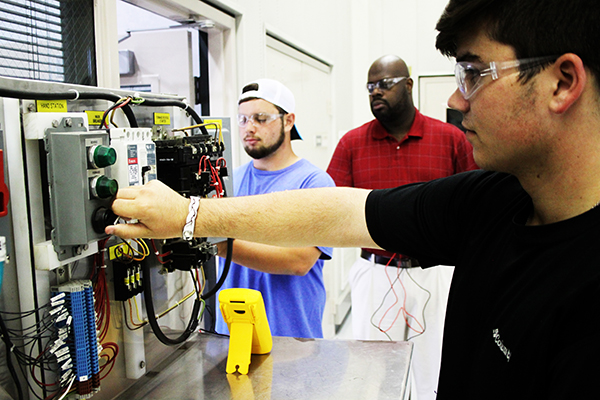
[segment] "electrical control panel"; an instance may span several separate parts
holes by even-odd
[[[140,238],[125,240],[104,234],[106,225],[129,222],[113,214],[111,206],[119,189],[159,179],[184,196],[219,197],[233,193],[227,163],[231,159],[230,118],[202,119],[178,96],[131,93],[127,91],[18,80],[0,77],[0,152],[0,166],[5,165],[7,189],[0,184],[0,239],[7,238],[0,248],[0,264],[4,259],[5,283],[2,290],[13,291],[5,297],[15,302],[15,317],[6,321],[11,333],[1,332],[6,340],[25,341],[16,332],[27,332],[26,345],[14,350],[19,362],[26,359],[22,380],[29,383],[29,398],[111,398],[111,390],[100,390],[100,378],[122,391],[129,380],[143,376],[156,348],[146,343],[178,344],[185,341],[203,319],[202,310],[209,309],[223,276],[218,277],[214,263],[216,248],[211,238],[196,238],[189,242],[177,238],[155,241]],[[170,337],[164,339],[161,327],[167,329]],[[173,340],[173,331],[180,335]],[[147,323],[152,329],[142,329]]]

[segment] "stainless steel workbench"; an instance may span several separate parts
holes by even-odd
[[[406,342],[358,341],[307,339],[299,339],[284,337],[273,337],[273,349],[269,355],[252,355],[249,375],[226,374],[225,370],[228,352],[229,338],[205,334],[198,334],[139,380],[115,399],[121,400],[150,399],[207,400],[234,399],[239,400],[262,399],[284,400],[317,399],[403,399],[406,391],[410,361],[412,353],[412,343]]]

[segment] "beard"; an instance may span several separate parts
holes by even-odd
[[[389,102],[381,98],[373,99],[370,104],[372,113],[377,120],[384,124],[389,123],[396,123],[404,114],[408,104],[408,101],[404,98],[400,99],[394,106],[390,106]],[[387,106],[379,109],[373,109],[373,102],[375,101],[382,102]]]
[[[244,147],[244,149],[249,156],[254,159],[261,159],[269,156],[279,149],[283,143],[285,139],[285,132],[283,124],[280,131],[280,135],[277,140],[277,141],[269,146],[261,146],[254,148],[250,148]]]

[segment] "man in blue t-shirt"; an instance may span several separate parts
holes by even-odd
[[[322,320],[326,297],[323,281],[323,261],[331,258],[332,249],[327,247],[282,248],[238,240],[234,240],[231,269],[222,288],[250,288],[260,291],[263,297],[272,335],[311,338],[322,338]],[[295,125],[295,100],[290,90],[278,81],[267,79],[260,79],[245,85],[239,98],[238,117],[239,131],[244,149],[254,160],[235,170],[233,177],[235,196],[245,196],[304,188],[336,186],[329,175],[306,160],[297,156],[292,149],[291,140],[301,139]],[[216,332],[227,333],[227,326],[218,312]],[[228,243],[223,242],[218,245],[220,256],[225,257]],[[222,258],[220,265],[225,264]]]

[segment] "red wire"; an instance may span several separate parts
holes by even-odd
[[[199,293],[202,293],[203,289],[202,285],[200,281],[200,272],[197,267],[196,269],[195,267],[196,276],[196,280],[198,284],[198,289]]]
[[[121,108],[130,102],[132,99],[133,98],[129,97],[121,103],[110,109],[105,111],[103,115],[103,119],[105,119],[105,127],[108,128],[109,128],[109,122],[106,117],[108,116],[107,114],[111,111]]]
[[[172,251],[160,254],[153,239],[151,239],[151,245],[159,263],[164,264],[170,263],[172,261],[165,261],[161,259],[173,253],[172,252]]]
[[[402,311],[403,307],[400,308],[393,321],[391,325],[385,330],[381,329],[381,325],[384,319],[388,312],[392,310],[392,309],[398,302],[398,297],[394,288],[394,284],[388,274],[388,269],[389,265],[396,255],[395,252],[388,262],[385,267],[385,272],[393,294],[394,294],[395,300],[393,304],[386,310],[381,319],[378,325],[378,329],[383,332],[387,332],[392,328],[396,321],[398,317],[400,312]],[[397,277],[400,282],[399,274],[400,270],[398,267]],[[404,305],[405,305],[406,295],[405,291]]]
[[[104,249],[108,239],[105,239],[99,242],[99,251],[96,260],[97,278],[94,286],[95,308],[97,316],[97,326],[99,330],[99,335],[98,337],[101,344],[108,332],[110,321],[110,302],[108,294],[105,268],[104,268]]]
[[[398,302],[398,297],[394,289],[394,285],[389,276],[388,273],[389,264],[394,257],[397,257],[395,252],[388,262],[385,268],[386,276],[387,277],[391,287],[391,289],[396,299],[394,303],[389,307],[383,315],[378,325],[378,329],[382,332],[387,333],[395,324],[401,312],[407,326],[407,327],[415,332],[420,334],[424,332],[424,328],[420,322],[411,314],[406,311],[406,300],[407,296],[406,289],[400,277],[400,268],[397,268],[397,277],[398,281],[402,287],[404,294],[403,305],[399,309],[394,319],[389,327],[385,331],[381,327],[383,320],[387,314]],[[420,331],[416,330],[409,322],[408,317],[412,318],[419,326],[421,329]]]
[[[112,342],[109,342],[102,344],[103,350],[109,349],[113,351],[113,355],[112,358],[104,353],[100,356],[107,359],[107,363],[100,367],[100,372],[103,372],[110,363],[110,367],[107,373],[102,376],[100,376],[100,380],[104,379],[109,375],[113,368],[115,364],[116,358],[119,352],[119,347],[116,343]]]
[[[210,171],[211,179],[209,184],[215,188],[216,193],[215,197],[221,198],[224,194],[223,185],[219,175],[219,168],[224,167],[226,162],[224,158],[219,158],[215,163],[218,168],[214,168],[208,156],[202,156],[199,163],[199,167],[198,174],[206,171]],[[222,159],[223,165],[219,165]]]
[[[49,383],[44,383],[38,380],[35,374],[35,369],[36,365],[32,365],[30,370],[31,374],[32,377],[37,384],[41,387],[47,387],[59,385],[59,382]],[[36,361],[40,359],[39,358],[43,356],[47,349],[44,349],[41,353],[37,355],[36,360]]]

